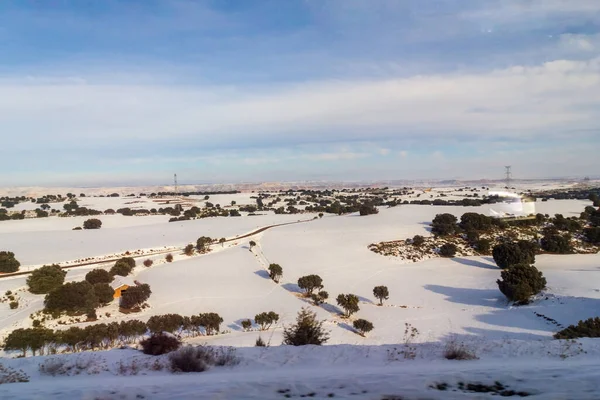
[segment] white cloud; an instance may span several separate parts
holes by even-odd
[[[256,87],[233,87],[83,84],[73,83],[72,79],[62,83],[28,83],[0,80],[0,122],[5,132],[14,132],[7,137],[8,144],[19,149],[49,146],[54,149],[114,147],[127,142],[154,143],[158,146],[186,142],[205,149],[213,146],[242,147],[255,142],[276,146],[325,142],[340,142],[362,140],[399,140],[403,138],[454,137],[457,133],[470,138],[519,137],[545,137],[557,131],[598,128],[600,121],[600,57],[587,61],[558,60],[535,66],[519,66],[477,74],[453,74],[366,81],[318,81],[305,84]],[[324,154],[320,159],[357,157],[352,153]]]
[[[600,52],[600,34],[589,35],[579,34],[562,34],[559,39],[559,46],[567,50],[590,53],[589,52]]]
[[[407,157],[408,153],[408,152],[404,150],[399,152],[400,157],[405,158]]]

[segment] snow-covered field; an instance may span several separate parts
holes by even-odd
[[[499,382],[533,393],[533,398],[562,399],[599,398],[600,353],[600,343],[592,338],[570,347],[551,338],[555,332],[582,319],[600,315],[600,255],[543,255],[536,258],[536,266],[548,280],[548,289],[531,305],[512,308],[495,284],[501,273],[490,257],[435,258],[415,264],[369,251],[368,244],[429,234],[429,223],[437,213],[449,212],[459,216],[466,212],[489,213],[489,206],[471,207],[403,205],[392,208],[381,207],[378,215],[329,215],[313,220],[314,214],[244,216],[235,218],[211,218],[168,223],[169,216],[103,216],[101,230],[73,231],[86,217],[32,219],[0,222],[0,250],[14,251],[24,270],[43,264],[114,255],[144,249],[179,249],[201,236],[235,238],[262,227],[302,220],[307,222],[274,227],[253,236],[213,246],[212,253],[187,257],[174,250],[175,262],[165,263],[162,254],[154,256],[153,267],[137,266],[134,278],[151,286],[150,307],[137,314],[121,315],[114,305],[99,310],[100,323],[134,318],[145,320],[154,315],[172,313],[187,315],[216,311],[224,318],[221,335],[189,339],[191,343],[236,346],[243,362],[233,368],[217,368],[200,375],[175,375],[165,372],[146,371],[134,377],[114,376],[116,360],[142,356],[132,350],[115,350],[96,354],[107,359],[108,370],[97,375],[74,377],[40,377],[37,367],[43,357],[3,360],[2,364],[25,370],[32,382],[2,386],[8,398],[182,398],[194,393],[200,398],[282,398],[286,392],[296,397],[314,392],[316,398],[327,398],[331,392],[337,398],[452,398],[488,398],[481,394],[434,390],[427,386],[443,381],[455,385],[460,381]],[[307,274],[319,274],[329,295],[328,303],[314,309],[332,336],[326,348],[280,348],[283,327],[293,322],[298,311],[309,304],[298,294],[297,279]],[[7,303],[0,304],[0,333],[5,334],[16,327],[30,327],[30,314],[43,308],[43,297],[24,291],[26,276],[0,278],[0,294],[10,289],[21,297],[19,308],[11,311]],[[340,318],[335,299],[339,293],[353,293],[360,297],[360,310],[352,317],[370,320],[375,328],[366,338],[354,333],[350,321]],[[535,203],[536,212],[576,217],[590,201],[553,200]],[[458,340],[475,350],[480,360],[464,362],[443,361],[440,348],[450,339]],[[281,316],[278,325],[266,332],[244,332],[239,322],[264,311],[274,311]],[[417,360],[396,360],[392,353],[404,343],[406,323],[416,329]],[[79,204],[98,209],[122,207],[125,198],[87,198]],[[210,202],[251,204],[250,194],[210,196]],[[110,263],[69,269],[67,280],[81,280],[91,268],[110,268]],[[373,286],[387,285],[391,296],[381,308],[373,296]],[[279,285],[269,279],[266,269],[270,262],[283,266],[283,277]],[[252,348],[259,334],[274,347],[266,349]],[[567,380],[581,382],[573,386],[559,384]],[[254,240],[258,245],[250,251],[248,241]],[[527,376],[533,367],[540,372],[534,376]],[[556,320],[555,325],[539,315]]]

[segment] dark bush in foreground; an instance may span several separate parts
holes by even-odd
[[[59,287],[63,284],[65,276],[67,272],[62,270],[60,266],[56,264],[46,265],[33,271],[26,281],[29,287],[29,292],[36,294],[45,294]]]
[[[591,338],[600,338],[600,317],[596,317],[583,321],[579,321],[577,325],[572,325],[560,331],[553,336],[557,339],[573,339],[586,337]]]
[[[566,236],[554,234],[544,236],[541,240],[541,248],[545,251],[552,253],[561,254],[568,254],[573,252],[573,247],[572,249],[570,238]]]
[[[366,320],[362,319],[358,319],[353,322],[353,326],[363,337],[367,333],[371,331],[374,327],[372,323]]]
[[[17,272],[20,266],[20,262],[16,259],[13,252],[4,251],[0,251],[0,273],[8,273]]]
[[[107,271],[103,269],[94,269],[89,272],[85,275],[85,280],[92,284],[103,283],[111,283],[114,279],[112,275]]]
[[[457,247],[455,244],[451,243],[444,243],[440,248],[439,254],[443,257],[453,257],[455,256],[457,251]]]
[[[85,221],[84,220],[83,227],[85,229],[100,229],[102,225],[102,224],[101,220],[94,218],[93,219],[89,219]]]
[[[259,336],[256,340],[255,345],[257,347],[266,347],[266,345],[263,339]]]
[[[502,243],[494,247],[492,253],[495,262],[502,270],[518,264],[531,264],[535,263],[535,244],[525,241],[518,241],[520,242]]]
[[[145,261],[144,259],[143,265],[146,267],[151,267],[153,265],[153,261],[150,259],[146,259]]]
[[[501,280],[496,280],[500,290],[510,301],[522,304],[526,304],[532,296],[537,294],[546,287],[546,280],[538,269],[533,266],[525,264],[517,264],[501,272]]]
[[[142,347],[142,351],[144,354],[155,355],[160,355],[164,354],[169,353],[178,349],[181,345],[181,341],[174,336],[162,333],[156,333],[147,338],[139,343]]]
[[[475,353],[464,344],[453,338],[447,342],[444,351],[444,358],[451,360],[473,360],[478,358]]]
[[[200,352],[194,347],[188,345],[170,354],[169,358],[171,365],[171,370],[174,372],[181,372],[185,373],[194,372],[204,372],[209,368],[209,364],[204,352]]]
[[[300,346],[305,345],[321,345],[328,341],[330,335],[323,329],[323,321],[317,321],[315,313],[303,307],[302,310],[298,313],[295,324],[285,328],[283,333],[284,339],[283,344],[286,345]]]
[[[165,256],[165,260],[170,263],[171,262],[172,262],[174,257],[173,256],[173,255],[169,253],[170,254],[168,254]]]

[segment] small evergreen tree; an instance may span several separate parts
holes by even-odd
[[[442,214],[438,214],[432,221],[432,233],[439,236],[445,236],[455,234],[458,230],[457,219],[454,215],[447,213]]]
[[[573,252],[573,246],[572,248],[570,237],[566,235],[551,234],[544,236],[541,240],[541,248],[545,251],[550,253],[563,254],[569,254]]]
[[[345,310],[345,317],[348,318],[353,314],[359,311],[359,299],[357,295],[351,294],[339,294],[337,298],[336,297],[337,304]]]
[[[145,261],[144,259],[143,265],[146,267],[151,267],[153,265],[153,261],[150,259],[146,259]]]
[[[226,238],[221,238],[220,237],[219,242],[222,246],[223,248],[224,246],[225,241],[226,243]]]
[[[316,289],[321,289],[325,286],[322,285],[322,278],[317,275],[310,275],[304,276],[298,279],[298,287],[305,291],[305,296],[310,297]]]
[[[594,317],[596,318],[591,318],[584,321],[579,321],[577,325],[571,325],[555,334],[554,337],[557,339],[574,339],[586,337],[589,338],[600,338],[600,317]]]
[[[489,254],[491,245],[491,243],[489,239],[482,238],[484,239],[480,239],[475,242],[475,247],[480,254]]]
[[[377,286],[373,289],[373,293],[376,298],[380,300],[379,306],[383,305],[383,300],[388,300],[389,296],[389,292],[387,286]]]
[[[327,291],[322,290],[315,294],[316,293],[311,294],[310,297],[313,302],[314,306],[318,306],[322,304],[327,300],[329,296]]]
[[[130,264],[122,260],[118,260],[112,268],[111,266],[110,272],[109,270],[110,275],[114,276],[117,275],[122,276],[126,276],[130,274],[132,270]]]
[[[170,253],[165,256],[165,260],[170,263],[171,262],[173,261],[173,255]]]
[[[285,328],[283,333],[284,339],[283,344],[286,345],[300,346],[305,345],[321,345],[328,341],[330,335],[323,329],[323,321],[317,321],[316,314],[308,309],[303,307],[302,310],[298,313],[295,324]]]
[[[65,276],[67,272],[62,270],[60,266],[56,264],[46,265],[33,271],[26,281],[29,287],[29,292],[36,294],[45,294],[59,287],[63,284]]]
[[[517,264],[501,272],[501,280],[496,280],[500,290],[509,300],[519,304],[526,304],[532,296],[537,294],[546,287],[546,280],[538,269],[533,266],[525,264]]]
[[[266,347],[266,345],[263,339],[259,336],[256,340],[255,345],[257,347]]]
[[[82,313],[99,306],[99,300],[95,292],[93,285],[86,281],[79,282],[69,282],[55,289],[48,293],[45,299],[45,309],[51,312],[56,312],[65,311],[77,313]],[[111,288],[111,296],[114,293]],[[102,284],[107,286],[107,284]]]
[[[0,273],[10,273],[17,272],[20,266],[20,261],[16,260],[15,256],[13,252],[5,251],[0,251]]]
[[[366,333],[370,332],[373,328],[373,324],[370,322],[366,320],[362,319],[358,319],[353,322],[353,327],[357,330],[358,330],[361,335],[361,336],[365,336]]]
[[[209,251],[210,251],[210,244],[212,243],[212,239],[211,238],[206,236],[201,236],[203,237],[198,238],[196,244],[196,249],[197,249],[199,253],[205,253]]]
[[[270,278],[274,281],[274,282],[279,283],[283,273],[282,267],[278,264],[273,263],[269,265],[268,269]]]
[[[148,338],[140,342],[141,347],[144,354],[155,355],[160,355],[169,353],[178,349],[181,345],[181,341],[174,336],[162,333],[154,333]]]

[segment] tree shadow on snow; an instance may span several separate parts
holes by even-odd
[[[241,322],[246,319],[240,319],[236,321],[235,321],[232,323],[227,325],[229,329],[230,329],[233,331],[243,331],[243,329],[241,325]]]
[[[472,266],[480,268],[498,270],[500,269],[494,264],[490,264],[486,263],[473,259],[467,258],[455,257],[450,259],[452,260],[452,261],[463,265]]]
[[[426,285],[423,287],[427,290],[447,296],[448,301],[460,304],[491,307],[498,308],[502,307],[506,304],[504,296],[500,293],[498,289],[482,289],[460,288],[436,285]]]
[[[324,303],[319,306],[321,307],[326,311],[333,314],[339,315],[343,315],[344,313],[340,308],[332,304],[326,303]]]
[[[349,324],[345,322],[341,322],[337,324],[338,326],[355,334],[357,333],[355,329]]]
[[[374,302],[370,299],[357,295],[357,296],[359,299],[359,301],[370,304],[374,304]]]
[[[265,270],[256,270],[258,271],[254,271],[254,275],[255,274],[261,277],[266,279],[270,279],[270,277],[267,271]]]
[[[293,293],[303,293],[303,292],[296,283],[286,283],[282,285],[283,288]]]
[[[418,224],[423,225],[425,226],[425,230],[430,233],[432,232],[431,223],[432,222],[421,222]]]

